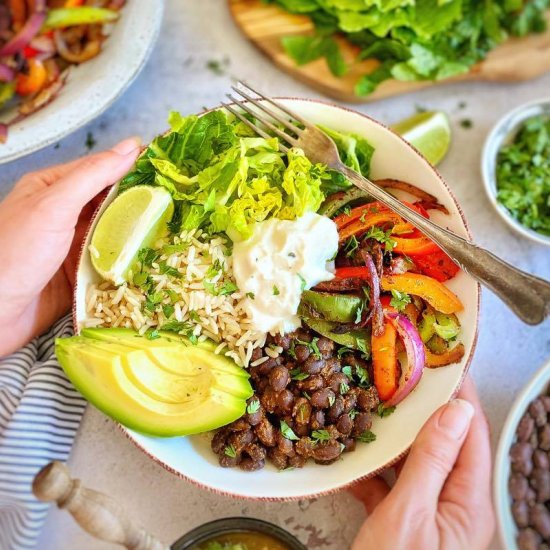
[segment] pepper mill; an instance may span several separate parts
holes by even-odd
[[[66,508],[82,528],[96,538],[121,545],[129,550],[169,550],[169,546],[163,543],[132,523],[128,518],[120,505],[113,499],[99,492],[83,487],[80,480],[71,478],[68,468],[60,462],[54,461],[42,468],[35,477],[32,488],[35,496],[40,500],[46,502],[55,502],[60,509]]]

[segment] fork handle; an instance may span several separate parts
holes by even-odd
[[[334,168],[343,174],[358,187],[367,192],[374,198],[384,203],[434,241],[465,271],[485,286],[492,290],[499,298],[509,306],[516,315],[526,323],[532,325],[540,324],[550,313],[550,283],[542,279],[519,270],[488,251],[434,223],[408,207],[387,192],[345,165],[341,164]]]

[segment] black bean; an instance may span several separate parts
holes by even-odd
[[[277,407],[278,403],[278,394],[272,387],[268,387],[265,391],[260,397],[261,404],[265,410],[269,413],[274,413]]]
[[[341,363],[338,359],[333,357],[334,358],[327,359],[321,373],[323,377],[328,378],[334,373],[340,372],[342,367]]]
[[[252,442],[255,438],[253,433],[251,429],[244,431],[236,432],[232,434],[228,437],[227,441],[229,445],[233,446],[237,453],[240,453],[245,446]]]
[[[250,425],[246,419],[247,418],[243,417],[238,419],[232,423],[228,426],[226,427],[232,432],[249,430],[250,429]]]
[[[356,446],[356,440],[352,438],[345,438],[341,440],[341,441],[345,448],[344,448],[343,452],[352,452],[355,450]]]
[[[243,470],[248,471],[256,471],[262,469],[265,465],[265,460],[260,460],[256,461],[251,458],[245,458],[239,463],[239,467]]]
[[[539,397],[530,404],[529,409],[529,413],[534,420],[537,427],[543,427],[547,422],[547,412],[543,401]]]
[[[277,358],[271,358],[271,357],[261,364],[254,368],[263,376],[268,376],[271,369],[278,365],[282,364],[282,359],[279,355]]]
[[[311,405],[307,399],[303,397],[299,397],[296,401],[293,408],[292,414],[297,424],[303,424],[307,425],[310,421],[312,409]]]
[[[213,438],[211,442],[211,447],[214,453],[218,454],[223,451],[226,446],[227,446],[227,442],[228,432],[226,428],[222,428],[214,434]]]
[[[288,457],[282,453],[277,447],[268,449],[268,457],[271,462],[280,470],[285,469],[287,466],[288,461]]]
[[[530,528],[526,528],[521,530],[518,535],[517,540],[519,550],[539,550],[539,547],[542,541],[540,535]]]
[[[302,381],[300,381],[298,385],[302,391],[306,391],[311,392],[322,388],[324,384],[323,378],[319,375],[313,375]]]
[[[366,431],[370,430],[372,423],[371,414],[364,412],[358,414],[355,418],[352,433],[353,437],[358,437],[362,435]]]
[[[530,438],[533,432],[535,424],[534,419],[528,415],[524,415],[520,421],[518,425],[517,432],[518,441],[523,442],[527,442]]]
[[[314,460],[321,462],[333,461],[339,457],[342,453],[342,449],[339,442],[332,440],[327,442],[316,445],[313,450],[313,455]]]
[[[260,422],[264,415],[264,411],[260,408],[259,410],[253,413],[248,413],[246,418],[247,418],[248,423],[252,426],[256,426]]]
[[[224,453],[219,455],[219,465],[225,468],[230,468],[234,467],[238,465],[240,461],[240,456],[234,456],[236,457],[229,456]]]
[[[533,449],[529,443],[525,442],[519,442],[512,445],[509,453],[512,463],[512,467],[513,471],[518,472],[526,476],[530,474],[533,468],[532,457],[533,453]]]
[[[309,424],[299,424],[297,423],[294,427],[294,431],[296,435],[300,437],[307,436],[310,434],[310,428]]]
[[[310,423],[310,428],[313,432],[313,430],[318,430],[324,428],[325,424],[325,413],[321,410],[317,410],[312,412]]]
[[[533,461],[535,468],[539,468],[545,470],[550,470],[550,461],[547,453],[539,449],[536,449],[533,454]]]
[[[331,339],[324,337],[320,337],[317,343],[317,346],[319,350],[323,357],[323,358],[327,358],[331,356],[334,350],[335,344]]]
[[[242,453],[248,455],[252,460],[257,461],[264,460],[266,456],[266,449],[258,443],[251,443],[242,448]]]
[[[539,446],[542,450],[546,451],[550,451],[550,424],[547,424],[538,431]]]
[[[311,353],[310,348],[304,345],[296,345],[294,349],[294,353],[296,358],[297,363],[303,363],[307,360]]]
[[[333,401],[334,401],[336,397],[334,392],[329,388],[324,388],[314,392],[311,396],[311,403],[314,408],[321,409],[328,408]]]
[[[345,394],[344,399],[344,412],[348,414],[351,410],[355,408],[357,401],[357,394],[354,390],[355,388]]]
[[[288,369],[284,366],[280,365],[273,368],[269,374],[269,382],[271,386],[275,391],[280,392],[286,388],[290,380],[290,375]]]
[[[295,400],[294,395],[289,389],[284,389],[277,394],[277,406],[278,410],[284,414],[290,414],[292,410]]]
[[[537,504],[532,507],[531,506],[529,515],[530,521],[531,526],[535,528],[542,537],[546,539],[550,538],[550,513],[544,504]]]
[[[258,347],[253,349],[250,360],[250,363],[252,363],[258,360],[262,357],[263,353],[263,352],[262,348]]]
[[[530,478],[530,484],[532,488],[536,491],[536,500],[539,502],[545,502],[546,500],[550,500],[550,470],[537,468],[534,469]]]
[[[520,528],[524,528],[529,526],[529,507],[525,501],[515,501],[512,505],[512,514],[518,527]]]
[[[314,355],[310,355],[303,365],[301,370],[305,373],[312,375],[313,374],[319,374],[324,366],[326,362],[324,359],[317,359]]]
[[[340,393],[344,394],[347,393],[346,391],[342,392],[341,389],[346,390],[347,386],[349,392],[349,380],[345,374],[339,372],[331,375],[328,379],[328,384],[331,389],[336,393]]]
[[[302,437],[295,443],[295,449],[296,453],[307,458],[313,456],[313,451],[316,446],[312,439],[308,437]]]
[[[338,419],[344,412],[344,400],[341,395],[337,395],[332,406],[330,406],[329,410],[326,416],[327,420],[332,423],[335,423]]]
[[[274,447],[276,444],[276,431],[273,425],[269,421],[265,416],[258,425],[253,428],[258,438],[265,446],[270,447]]]
[[[378,406],[379,402],[379,398],[375,388],[373,387],[366,389],[358,388],[358,395],[357,402],[358,408],[362,410],[367,412],[373,410]]]
[[[277,447],[281,453],[289,457],[295,455],[294,445],[293,441],[286,438],[279,431],[277,438]]]
[[[287,351],[290,347],[291,341],[291,337],[287,334],[283,335],[279,334],[276,334],[273,339],[273,342],[278,346],[282,347],[284,351]]]
[[[353,422],[348,414],[342,414],[338,419],[336,423],[336,427],[341,434],[347,435],[351,433],[353,426]]]
[[[306,464],[307,460],[307,458],[301,455],[297,454],[293,456],[289,457],[288,462],[289,467],[297,468],[301,468]]]
[[[527,478],[521,474],[515,473],[510,476],[508,485],[510,494],[514,500],[526,500],[529,487],[529,484]]]

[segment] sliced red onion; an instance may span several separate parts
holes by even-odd
[[[26,46],[39,32],[46,18],[46,14],[42,12],[40,13],[34,13],[30,16],[25,24],[18,33],[11,38],[6,44],[4,44],[0,50],[0,57],[5,56],[12,55],[18,52]]]
[[[395,406],[408,396],[418,383],[422,375],[426,360],[424,345],[416,328],[406,316],[396,313],[385,313],[388,318],[395,319],[397,332],[404,344],[407,356],[407,365],[403,368],[396,392],[389,400],[384,403],[385,407]]]
[[[11,68],[4,64],[0,63],[0,82],[8,82],[12,81],[15,75],[14,71]]]
[[[372,321],[373,334],[378,336],[384,332],[384,324],[383,309],[380,300],[380,279],[374,262],[370,254],[362,248],[361,252],[361,256],[369,273],[370,301],[372,312],[373,312]]]
[[[0,144],[2,144],[6,142],[8,133],[8,127],[6,124],[0,123]]]

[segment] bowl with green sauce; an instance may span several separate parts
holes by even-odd
[[[240,517],[230,517],[217,520],[201,525],[184,535],[171,546],[171,550],[308,550],[305,546],[287,531],[276,525],[259,519]]]
[[[507,114],[499,120],[486,139],[482,157],[482,173],[485,187],[489,200],[506,223],[520,234],[536,242],[550,246],[550,98],[537,100],[520,106]]]

